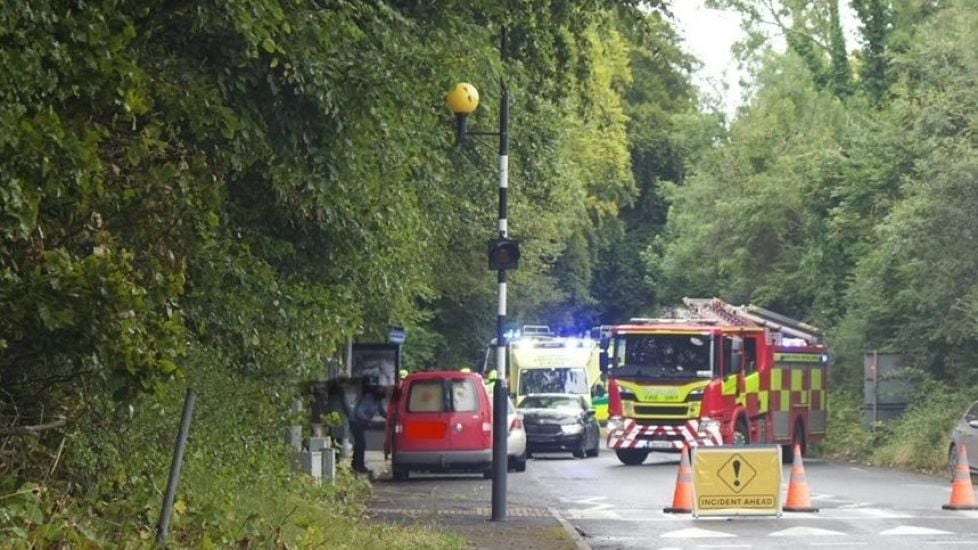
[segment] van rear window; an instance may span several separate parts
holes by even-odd
[[[451,380],[453,404],[453,410],[457,412],[471,412],[479,410],[479,402],[474,383],[469,379]]]
[[[408,412],[444,412],[445,408],[444,383],[442,380],[430,380],[428,381],[417,381],[411,385],[410,394],[408,400]]]
[[[412,412],[427,412],[431,413],[444,412],[476,412],[480,410],[480,403],[475,383],[469,379],[455,379],[453,380],[433,380],[417,381],[411,385],[407,403],[407,411]],[[446,385],[450,387],[450,393],[446,396],[445,391]]]

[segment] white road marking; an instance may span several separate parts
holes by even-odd
[[[723,532],[696,528],[688,528],[664,533],[659,537],[664,538],[719,538],[734,537],[735,535]]]
[[[819,528],[802,526],[798,526],[770,533],[769,536],[830,536],[845,535],[842,532]]]
[[[884,519],[910,518],[915,516],[910,514],[893,510],[874,508],[856,508],[855,510],[862,514],[875,518]]]
[[[922,527],[902,525],[894,528],[882,531],[878,534],[883,535],[941,535],[954,534],[950,532],[941,530]]]
[[[568,518],[582,520],[619,520],[623,519],[614,511],[594,508],[596,509],[565,509],[563,512]]]
[[[560,497],[561,501],[567,503],[586,506],[565,509],[564,512],[568,518],[576,519],[617,520],[623,519],[619,514],[611,510],[614,506],[605,502],[600,502],[608,499],[604,496],[592,496],[588,497]]]

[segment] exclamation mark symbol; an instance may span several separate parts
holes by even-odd
[[[738,460],[734,460],[732,464],[733,470],[734,468],[735,479],[733,483],[734,486],[737,487],[740,485],[739,474],[741,467],[741,462]]]

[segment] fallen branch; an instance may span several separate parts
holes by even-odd
[[[19,435],[35,435],[40,432],[64,426],[66,423],[66,419],[62,418],[47,423],[30,426],[17,426],[0,428],[0,436]]]

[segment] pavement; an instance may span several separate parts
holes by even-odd
[[[581,550],[591,548],[578,531],[554,509],[529,502],[507,502],[505,519],[498,521],[491,520],[491,481],[465,476],[439,476],[412,478],[405,482],[394,482],[391,477],[389,461],[385,461],[382,450],[367,450],[366,461],[373,487],[373,494],[368,513],[372,520],[388,523],[425,525],[435,530],[455,534],[466,541],[464,549],[476,549]],[[519,483],[520,478],[516,475],[508,475],[507,484]]]

